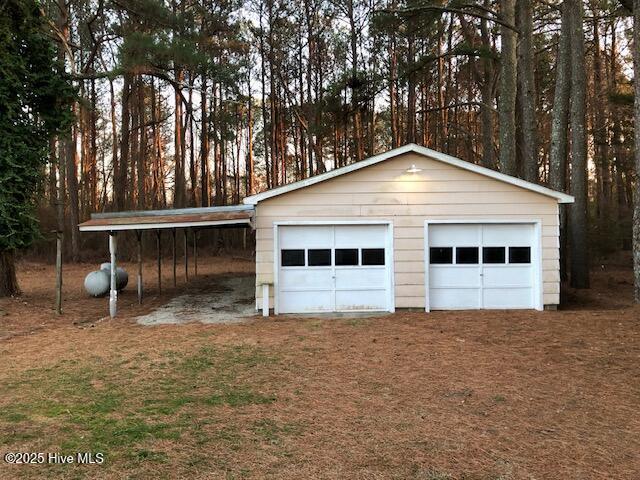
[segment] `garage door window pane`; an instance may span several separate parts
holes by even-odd
[[[281,263],[283,267],[292,266],[305,266],[305,251],[302,249],[292,249],[284,250],[284,248],[281,252]]]
[[[358,265],[358,249],[335,249],[335,266],[351,266]]]
[[[381,248],[379,249],[362,249],[362,265],[385,265],[385,250]]]
[[[453,264],[453,247],[430,247],[430,264]]]
[[[331,249],[308,249],[308,266],[331,266]]]
[[[456,264],[479,264],[479,247],[456,247]]]
[[[522,264],[527,264],[531,262],[531,251],[530,247],[509,247],[509,263]]]
[[[505,247],[483,247],[483,263],[488,264],[501,264],[505,263]]]

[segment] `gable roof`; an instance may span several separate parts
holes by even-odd
[[[414,144],[408,144],[349,165],[339,168],[305,179],[275,188],[244,198],[243,203],[253,205],[261,201],[322,182],[349,173],[374,165],[406,153],[415,153],[441,162],[528,190],[557,199],[558,203],[574,203],[574,197],[531,182],[495,171],[425,147]]]

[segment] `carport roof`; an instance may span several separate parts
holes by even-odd
[[[254,207],[250,205],[234,205],[232,206],[174,209],[118,212],[92,214],[91,219],[79,225],[80,231],[112,231],[158,229],[205,227],[233,225],[250,225],[253,215]]]

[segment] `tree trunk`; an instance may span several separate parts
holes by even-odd
[[[77,152],[76,148],[77,140],[77,127],[73,125],[65,141],[66,172],[67,176],[67,186],[69,206],[68,221],[71,240],[71,253],[73,262],[79,261],[80,246],[79,241],[79,232],[78,228],[79,220],[79,190],[77,174]]]
[[[109,79],[110,95],[110,107],[111,105],[110,114],[111,125],[112,147],[112,183],[113,187],[112,189],[114,202],[117,195],[116,180],[118,173],[119,166],[118,159],[118,137],[117,130],[116,107],[116,101],[114,85],[112,79]]]
[[[570,30],[570,23],[571,17],[565,2],[562,6],[562,23],[557,52],[554,100],[552,114],[550,149],[549,158],[549,186],[553,189],[559,191],[566,191],[566,172],[567,140],[569,105],[571,82]]]
[[[416,93],[415,52],[415,38],[411,35],[408,40],[407,57],[407,62],[409,70],[408,76],[407,89],[406,132],[406,143],[415,143],[416,139]]]
[[[638,81],[640,69],[640,0],[634,0],[633,17],[633,59],[634,69],[636,80],[634,84],[635,99],[634,104],[634,121],[635,127],[634,131],[635,147],[634,158],[635,162],[636,182],[634,194],[633,238],[634,280],[634,299],[636,303],[640,303],[640,179],[640,147],[640,81]]]
[[[398,117],[398,102],[397,85],[398,69],[396,45],[396,38],[394,34],[392,34],[389,43],[390,64],[389,77],[389,95],[390,109],[391,137],[392,148],[396,148],[400,146],[399,140]]]
[[[147,149],[147,137],[145,109],[145,92],[144,83],[141,76],[139,78],[137,92],[137,114],[138,118],[139,132],[135,132],[139,136],[136,169],[137,167],[137,205],[138,209],[144,209],[147,205],[147,193],[146,189],[147,179],[147,159],[146,155]]]
[[[265,166],[266,185],[268,189],[275,185],[271,177],[270,158],[270,149],[268,121],[269,117],[267,110],[266,93],[266,69],[265,60],[267,55],[264,38],[265,34],[263,24],[263,9],[264,5],[261,1],[260,7],[259,26],[260,73],[261,85],[261,108],[263,128],[263,146]]]
[[[571,18],[571,91],[570,95],[571,99],[570,117],[571,123],[571,192],[575,199],[575,203],[571,206],[569,219],[571,262],[571,286],[575,288],[589,288],[588,214],[587,209],[588,194],[587,189],[587,157],[586,104],[586,77],[583,20],[583,9],[581,0],[567,0]]]
[[[516,156],[516,120],[515,115],[517,84],[516,32],[502,25],[501,30],[501,39],[502,45],[500,59],[500,88],[499,111],[499,141],[500,145],[499,164],[501,171],[509,175],[515,175],[517,171]],[[502,19],[511,26],[515,24],[515,0],[500,0]]]
[[[221,145],[220,130],[221,132],[221,119],[219,122],[218,118],[222,118],[222,116],[219,112],[219,85],[214,83],[212,92],[211,111],[212,124],[216,126],[215,133],[213,136],[214,164],[213,178],[214,186],[214,205],[221,205],[221,190],[222,190],[220,181],[221,177],[220,169]]]
[[[186,198],[185,191],[185,163],[183,154],[184,150],[184,141],[182,105],[182,97],[179,90],[180,87],[176,86],[174,94],[175,101],[174,124],[174,159],[175,163],[174,168],[174,208],[179,208],[184,207]],[[183,79],[183,72],[181,68],[176,67],[175,72],[176,80],[181,83]]]
[[[253,135],[253,101],[250,78],[248,76],[247,81],[247,85],[249,94],[248,99],[247,137],[247,141],[246,180],[246,189],[245,194],[248,196],[255,194],[255,171],[254,158]]]
[[[138,193],[138,186],[141,179],[138,178],[138,168],[141,163],[141,149],[139,133],[142,127],[142,122],[139,109],[138,97],[140,88],[140,76],[135,76],[132,83],[132,89],[130,97],[131,119],[132,117],[131,126],[130,164],[129,168],[130,182],[129,198],[131,207],[134,208],[142,209],[141,202],[145,199],[140,199]]]
[[[353,0],[347,0],[347,4],[348,18],[350,26],[350,43],[352,60],[351,77],[352,84],[351,93],[351,105],[353,117],[353,132],[355,139],[355,160],[359,161],[364,158],[364,149],[362,121],[359,102],[360,90],[360,81],[358,78],[358,45],[357,30]]]
[[[450,108],[443,109],[444,117],[444,123],[446,126],[446,133],[443,138],[446,140],[445,153],[449,154],[456,155],[455,148],[458,132],[455,115],[451,115]],[[443,106],[449,106],[453,97],[452,93],[453,90],[457,90],[457,77],[454,83],[452,55],[446,55],[446,79],[443,90]],[[453,15],[451,15],[447,26],[446,51],[449,52],[453,51],[454,24],[456,21]]]
[[[311,13],[311,6],[309,0],[305,0],[304,3],[307,32],[308,56],[306,70],[306,92],[308,127],[307,156],[307,171],[302,175],[304,177],[313,175],[314,150],[313,133],[315,131],[316,119],[316,110],[318,109],[313,102],[313,95],[312,80],[313,66],[316,61],[316,47],[314,31],[314,14]]]
[[[0,298],[18,295],[21,293],[17,280],[15,266],[14,250],[5,250],[0,252]]]
[[[195,155],[195,136],[194,127],[193,104],[193,93],[194,83],[193,72],[189,71],[189,95],[188,99],[189,111],[187,115],[188,121],[187,125],[189,133],[189,157],[190,189],[190,206],[193,207],[197,206],[197,176],[198,170]]]
[[[121,106],[121,128],[120,151],[120,157],[117,172],[114,172],[114,194],[116,210],[123,210],[126,208],[127,200],[126,196],[128,180],[127,170],[129,161],[130,147],[130,107],[129,103],[131,78],[129,74],[125,74],[123,80],[123,84]]]
[[[535,102],[536,98],[534,75],[534,51],[535,47],[533,43],[533,16],[531,0],[518,0],[518,15],[521,34],[518,49],[518,90],[520,110],[522,135],[522,160],[524,179],[531,182],[537,182],[539,178],[538,169],[538,145]]]
[[[209,131],[207,99],[207,79],[203,71],[202,81],[201,104],[201,130],[200,165],[201,197],[200,202],[202,207],[206,207],[210,206],[209,168]]]
[[[97,100],[96,83],[93,78],[90,83],[91,102],[90,113],[90,124],[89,128],[90,132],[90,202],[90,211],[94,212],[98,210],[98,189],[97,166],[97,122],[98,118],[97,111]]]
[[[57,176],[56,172],[57,168],[57,157],[56,153],[57,145],[57,140],[55,137],[51,137],[49,141],[49,158],[48,163],[49,167],[47,181],[48,179],[48,194],[49,206],[55,209],[57,197]]]
[[[270,136],[269,155],[271,159],[271,187],[279,186],[278,170],[280,157],[277,145],[278,105],[276,99],[276,83],[275,66],[274,27],[275,21],[273,13],[273,0],[267,0],[267,17],[269,29],[267,38],[269,69],[269,126]]]
[[[488,57],[482,59],[483,69],[483,80],[481,90],[482,108],[481,106],[482,138],[483,151],[482,162],[483,166],[490,168],[494,168],[493,133],[494,125],[493,113],[492,108],[493,104],[494,60]],[[483,19],[481,22],[481,35],[483,47],[489,50],[491,46],[490,36],[487,21]],[[484,0],[485,7],[490,8],[490,0]]]
[[[592,7],[594,13],[593,20],[593,38],[594,42],[593,59],[593,85],[594,93],[592,105],[593,118],[592,123],[595,155],[594,162],[596,166],[598,211],[599,223],[601,232],[607,232],[611,219],[610,199],[611,195],[611,174],[610,170],[607,119],[607,106],[605,101],[606,92],[603,85],[603,67],[601,57],[600,34],[600,20],[597,13],[597,7]]]
[[[152,182],[151,186],[152,196],[151,208],[157,208],[161,204],[160,199],[160,185],[161,181],[160,172],[161,153],[160,132],[159,134],[160,125],[158,125],[159,117],[158,110],[156,104],[156,90],[153,76],[150,81],[150,105],[152,137],[152,145],[151,149],[152,153]]]
[[[566,4],[562,4],[562,22],[556,61],[556,79],[551,124],[551,136],[549,158],[549,185],[552,189],[563,192],[566,190],[567,152],[569,105],[571,82],[570,31],[570,22],[571,18]],[[567,238],[566,230],[567,220],[567,207],[559,204],[560,212],[560,273],[563,280],[568,279],[566,266]]]
[[[437,62],[437,105],[438,109],[436,135],[435,136],[435,148],[442,150],[444,146],[448,143],[446,140],[448,134],[447,125],[447,109],[444,107],[445,103],[443,83],[444,83],[444,58],[442,55],[442,38],[444,35],[444,20],[440,19],[439,23],[437,39],[437,48],[436,55],[438,59]]]
[[[56,154],[57,138],[52,136],[49,140],[49,157],[47,161],[47,167],[43,173],[46,177],[46,192],[45,192],[48,202],[48,206],[51,208],[55,208],[56,192],[56,183],[57,179],[56,174],[56,163],[57,165]]]

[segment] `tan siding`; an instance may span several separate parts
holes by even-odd
[[[473,172],[442,164],[442,168],[424,171],[419,174],[409,174],[402,170],[383,170],[374,166],[341,176],[333,178],[331,181],[335,183],[363,183],[392,182],[417,183],[435,181],[446,181],[450,182],[461,181],[471,181],[478,178],[478,174]],[[397,159],[390,161],[399,161]]]
[[[394,258],[395,300],[397,308],[424,308],[424,221],[442,219],[470,220],[495,219],[510,221],[540,221],[542,225],[542,259],[544,304],[557,304],[559,297],[559,237],[558,206],[555,199],[414,154],[406,155],[315,185],[260,202],[256,214],[256,260],[257,282],[273,282],[273,223],[290,221],[375,220],[392,221],[394,228]],[[413,163],[424,170],[418,174],[411,175],[404,172]],[[261,301],[261,288],[255,292]]]
[[[398,229],[394,236],[397,239],[413,238],[417,238],[422,239],[424,236],[424,227],[406,227]]]
[[[406,250],[419,250],[424,249],[424,242],[423,238],[397,238],[397,236],[394,240],[394,249],[399,251]]]
[[[418,261],[395,261],[395,274],[404,272],[408,273],[417,272],[424,272],[424,262],[422,259]]]
[[[256,275],[272,276],[273,274],[273,261],[269,262],[263,263],[256,262]]]
[[[522,191],[510,191],[506,192],[496,191],[485,191],[481,192],[474,192],[474,202],[477,204],[493,204],[500,203],[523,204],[548,204],[546,198],[534,192]],[[433,204],[437,205],[446,204],[466,204],[468,201],[465,194],[469,192],[433,192],[425,193],[422,192],[418,193],[406,193],[406,203],[415,205],[422,204]]]
[[[274,258],[273,253],[271,250],[266,250],[262,251],[256,251],[256,262],[259,263],[272,263]]]
[[[425,288],[423,284],[415,285],[396,285],[395,289],[396,291],[396,297],[425,297]]]
[[[361,205],[343,205],[337,206],[329,204],[325,205],[301,205],[297,202],[291,205],[269,206],[268,211],[269,216],[284,218],[293,217],[324,217],[347,216],[360,216],[361,209]],[[295,195],[295,192],[289,195]]]
[[[400,193],[405,194],[415,192],[480,192],[484,191],[507,192],[522,190],[515,186],[482,177],[479,179],[463,180],[456,181],[454,186],[451,181],[441,180],[435,180],[413,181],[404,184],[396,181],[368,182],[351,182],[348,193]],[[331,185],[332,181],[322,182],[309,188],[313,188],[313,194],[336,194],[335,185]],[[273,197],[270,201],[283,197]]]
[[[420,262],[424,261],[424,250],[420,249],[419,251],[402,251],[394,250],[394,258],[395,262],[403,261],[408,262],[413,261]]]
[[[419,205],[466,204],[465,196],[459,194],[467,192],[416,192],[412,193],[400,192],[359,193],[333,194],[328,192],[319,194],[298,195],[296,200],[298,205],[304,206],[308,205],[312,206],[329,204],[342,206],[356,203],[360,205]],[[524,191],[525,192],[511,191],[503,192],[483,191],[474,193],[475,203],[480,204],[494,204],[498,203],[523,204],[547,204],[546,199],[537,193]],[[290,202],[285,194],[269,200],[270,206],[291,206]]]
[[[543,281],[547,283],[555,283],[560,281],[560,277],[559,270],[543,270]]]
[[[256,240],[256,251],[267,251],[273,248],[273,241],[272,236],[268,238],[262,238],[258,240]]]
[[[549,293],[550,294],[559,294],[560,290],[560,287],[558,282],[544,282],[543,287],[544,287],[543,292],[545,294]]]
[[[424,281],[424,271],[419,272],[399,272],[395,273],[395,283],[396,287],[400,285],[421,285]]]
[[[425,309],[425,298],[424,293],[422,296],[414,297],[400,297],[396,296],[396,308],[414,308]]]
[[[560,302],[560,297],[559,293],[555,294],[548,293],[544,295],[545,301],[545,305],[558,305]]]
[[[403,205],[399,206],[385,205],[379,205],[375,206],[367,205],[360,206],[361,216],[393,216],[397,215],[412,216],[422,216],[426,217],[439,216],[473,215],[480,216],[514,215],[521,214],[531,215],[548,214],[553,214],[553,205],[543,204],[479,204],[475,203],[469,204],[414,205]],[[339,211],[346,207],[334,207]],[[312,207],[313,210],[322,210],[316,207]],[[350,213],[345,213],[345,215],[350,215]],[[304,207],[296,207],[301,209]]]

